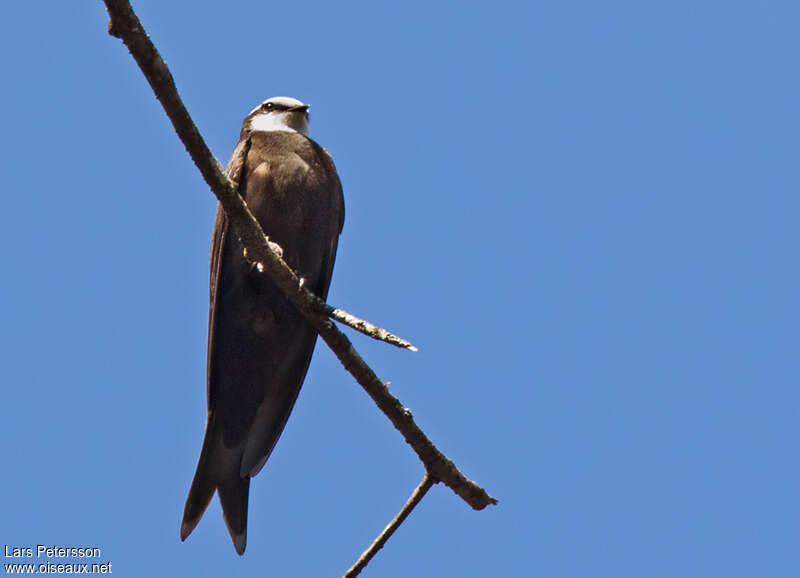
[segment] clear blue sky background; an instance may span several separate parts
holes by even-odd
[[[800,576],[799,342],[800,82],[797,2],[785,1],[560,2],[400,3],[161,2],[140,0],[133,5],[170,66],[190,112],[218,158],[225,163],[238,137],[241,120],[254,105],[272,95],[291,95],[313,104],[311,134],[334,155],[344,186],[348,210],[329,301],[412,339],[422,350],[414,355],[353,335],[353,342],[446,454],[501,501],[499,506],[474,513],[446,487],[435,487],[364,575],[387,577],[795,577]],[[345,570],[401,506],[424,472],[413,453],[324,346],[318,346],[305,387],[276,452],[252,485],[247,553],[239,559],[229,541],[216,499],[187,543],[179,543],[179,523],[204,428],[208,253],[215,203],[125,47],[106,33],[106,10],[96,2],[6,2],[0,16],[2,229],[0,249],[0,439],[0,544],[97,545],[117,576],[336,576]]]

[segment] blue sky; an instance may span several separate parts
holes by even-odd
[[[312,104],[311,135],[333,154],[344,185],[347,213],[329,301],[412,340],[422,350],[414,355],[352,335],[355,345],[443,451],[501,502],[497,507],[474,513],[446,487],[436,486],[368,568],[364,576],[721,577],[800,576],[800,500],[798,363],[800,82],[797,71],[799,5],[787,1],[609,2],[373,3],[138,2],[133,6],[168,63],[190,112],[217,157],[226,162],[247,111],[266,97],[289,94]],[[424,473],[414,454],[326,348],[318,345],[304,389],[277,449],[251,487],[248,548],[242,559],[232,549],[216,499],[186,544],[177,538],[182,509],[200,449],[204,425],[208,253],[215,203],[125,47],[106,33],[106,9],[99,1],[9,3],[0,22],[4,120],[0,146],[4,241],[0,247],[0,437],[3,441],[0,512],[0,542],[9,546],[98,545],[118,576],[336,576],[348,567],[401,506]]]

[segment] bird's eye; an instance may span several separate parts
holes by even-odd
[[[270,110],[273,108],[274,104],[270,102],[268,103],[263,104],[263,109],[266,110]]]

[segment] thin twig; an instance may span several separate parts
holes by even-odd
[[[355,316],[339,308],[334,307],[326,303],[311,291],[305,291],[310,307],[317,312],[322,312],[327,316],[367,336],[394,346],[418,353],[418,348],[406,340],[361,318]],[[282,249],[276,243],[268,242],[270,249],[277,252],[278,256],[282,258]],[[264,268],[263,263],[257,263],[259,272],[263,272]],[[248,258],[246,249],[244,257]]]
[[[304,315],[307,321],[333,350],[343,365],[357,380],[402,434],[420,458],[428,472],[448,486],[474,509],[479,510],[497,502],[479,486],[465,477],[446,456],[437,449],[412,419],[411,414],[389,391],[353,348],[349,340],[328,318],[328,312],[318,297],[303,287],[303,283],[278,255],[269,247],[265,233],[237,191],[235,185],[224,173],[218,161],[214,158],[189,115],[178,94],[170,72],[147,35],[127,0],[104,0],[110,16],[109,33],[123,41],[141,69],[194,162],[222,206],[252,261],[260,263],[276,285]]]
[[[370,337],[413,352],[417,352],[418,348],[406,340],[399,337],[365,320],[359,318],[341,309],[335,308],[327,304],[323,305],[328,316]]]
[[[364,552],[357,561],[343,576],[343,578],[352,578],[358,575],[378,552],[421,500],[427,492],[436,482],[436,481],[427,471],[422,481],[415,489],[406,503],[400,511],[391,521],[381,533]]]

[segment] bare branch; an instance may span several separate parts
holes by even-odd
[[[409,499],[400,511],[373,542],[357,561],[343,576],[343,578],[352,578],[358,575],[378,552],[421,500],[436,481],[429,473],[426,473],[422,481],[415,489]]]
[[[374,339],[414,352],[419,350],[408,341],[393,334],[367,321],[357,317],[341,309],[333,307],[325,302],[312,292],[306,290],[306,296],[309,300],[312,308],[323,313],[329,317],[358,331]],[[282,257],[283,251],[281,247],[267,238],[267,243],[269,247],[278,257]],[[255,262],[259,272],[263,273],[264,267],[263,263]],[[244,257],[249,260],[247,249],[244,249]],[[301,278],[299,283],[304,284]]]
[[[414,352],[419,350],[408,341],[393,334],[367,321],[357,317],[343,310],[329,305],[312,292],[306,290],[306,297],[309,301],[311,307],[317,312],[322,311],[325,315],[362,333],[374,339]],[[283,254],[282,249],[278,244],[271,242],[267,237],[267,243],[270,249],[280,258]],[[255,262],[259,272],[263,273],[264,269],[263,263]],[[247,249],[244,249],[244,258],[249,259]],[[299,282],[303,284],[302,277]]]
[[[414,421],[410,410],[402,405],[374,373],[355,350],[347,337],[336,329],[332,322],[326,319],[323,326],[311,322],[345,368],[350,372],[397,429],[416,453],[428,472],[448,486],[474,509],[480,510],[489,505],[494,505],[498,502],[486,493],[484,489],[465,477],[451,461],[441,453]]]
[[[352,315],[343,310],[324,304],[323,306],[328,316],[368,336],[395,346],[407,349],[416,353],[419,349],[406,340],[368,322]]]
[[[127,0],[104,0],[110,16],[109,33],[123,41],[141,69],[194,162],[222,206],[252,261],[260,263],[279,289],[283,291],[334,352],[345,368],[352,374],[401,433],[417,454],[431,475],[448,486],[474,509],[479,510],[497,502],[479,486],[465,477],[448,458],[439,451],[415,423],[410,412],[389,391],[353,348],[351,342],[328,318],[333,310],[312,293],[304,288],[302,282],[281,258],[270,247],[264,232],[237,191],[236,186],[224,173],[218,161],[214,158],[182,103],[169,70],[147,35]]]

